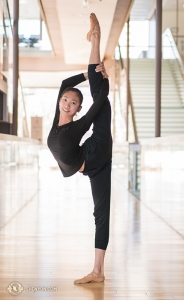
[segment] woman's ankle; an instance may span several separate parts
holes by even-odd
[[[104,269],[101,267],[94,267],[93,272],[99,273],[101,276],[104,276]]]

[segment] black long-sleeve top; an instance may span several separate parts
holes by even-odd
[[[55,115],[52,127],[48,136],[47,144],[54,157],[58,163],[64,177],[68,177],[73,175],[79,170],[83,163],[85,159],[85,152],[84,147],[79,145],[81,140],[83,136],[89,129],[95,117],[98,113],[104,102],[107,98],[109,91],[109,80],[106,78],[103,79],[103,83],[99,94],[93,103],[88,111],[83,117],[76,121],[72,121],[64,125],[58,126],[59,120],[59,102],[62,92],[68,87],[73,87],[82,82],[86,80],[83,73],[82,74],[76,75],[64,80],[59,91],[56,107]]]

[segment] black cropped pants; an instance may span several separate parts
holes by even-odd
[[[85,149],[85,166],[83,174],[89,176],[91,187],[94,204],[94,213],[96,229],[95,236],[95,248],[106,250],[109,240],[110,205],[111,185],[112,150],[111,122],[111,108],[110,103],[108,97],[102,106],[93,123],[93,135],[84,142],[83,146]],[[88,74],[90,86],[91,93],[94,102],[99,93],[103,81],[103,77],[101,72],[96,73],[95,70],[97,64],[93,64],[88,66]]]

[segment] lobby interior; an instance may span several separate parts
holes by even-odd
[[[145,299],[159,300],[184,299],[184,1],[179,0],[18,0],[0,0],[0,19],[1,23],[0,38],[0,225],[0,299],[9,299],[16,295],[25,299],[42,299],[49,298],[73,300],[107,300],[124,299],[128,300]],[[89,28],[89,14],[95,12],[100,21],[101,31],[101,57],[109,74],[110,88],[109,98],[112,110],[112,121],[111,125],[113,140],[112,178],[110,225],[110,238],[105,257],[105,281],[100,283],[91,283],[80,285],[74,285],[74,280],[83,277],[92,270],[94,259],[94,243],[95,229],[93,212],[94,208],[89,178],[78,172],[69,178],[64,178],[47,145],[47,139],[53,120],[59,88],[65,78],[87,71],[90,49],[90,43],[85,39]],[[84,96],[82,108],[76,119],[81,118],[88,110],[92,103],[88,80],[78,85]],[[81,143],[92,134],[92,126],[82,139]]]

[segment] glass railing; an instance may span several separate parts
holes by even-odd
[[[162,42],[163,43],[162,50],[162,58],[165,59],[175,59],[180,60],[180,64],[183,64],[183,57],[178,49],[172,36],[172,33],[170,32],[171,35],[166,34],[169,32],[164,32]],[[148,46],[144,51],[142,46],[130,46],[129,48],[130,56],[129,54],[130,59],[155,59],[155,50],[156,50],[155,46]],[[123,59],[126,59],[126,46],[120,46],[120,48]],[[115,52],[115,57],[118,61],[119,59],[119,53],[118,46]]]
[[[182,76],[184,75],[184,36],[174,36],[169,28],[163,33],[162,38],[162,58],[165,59],[172,59],[177,60],[178,65],[180,69]],[[130,42],[129,53],[130,59],[155,59],[155,45],[143,45],[137,44],[133,45],[132,46]],[[121,45],[118,47],[116,47],[115,54],[115,58],[118,60],[120,57],[119,50],[120,48],[122,59],[126,59],[127,48],[125,43],[125,45]]]
[[[6,107],[7,113],[5,117],[3,117],[3,121],[7,122],[12,124],[13,108],[13,71],[12,67],[13,63],[13,54],[12,50],[13,44],[13,32],[12,21],[10,12],[9,7],[9,2],[6,0],[2,3],[4,4],[2,14],[3,18],[0,18],[0,23],[2,24],[1,28],[0,37],[0,41],[3,48],[3,54],[0,59],[1,65],[0,75],[1,83],[7,88],[4,92],[6,96]],[[29,137],[30,135],[28,128],[26,111],[23,92],[20,80],[19,78],[18,87],[18,137]],[[38,45],[38,40],[31,37],[32,42],[28,43],[27,48],[36,47],[36,42]],[[40,20],[39,23],[40,25]]]
[[[52,51],[52,47],[47,31],[44,20],[42,20],[41,15],[40,7],[37,0],[32,1],[19,1],[19,43],[20,55],[28,54],[37,51]],[[3,0],[4,5],[6,6],[7,15],[6,19],[8,28],[12,27],[13,23],[13,0]]]
[[[182,56],[177,46],[173,35],[172,34],[170,29],[167,29],[163,34],[162,45],[163,43],[163,59],[172,59],[176,60],[181,74],[184,80],[184,66]]]
[[[175,43],[177,47],[181,57],[184,62],[184,34],[183,36],[181,35],[177,35],[177,36],[173,34],[173,37],[175,41]]]
[[[8,167],[26,165],[34,166],[38,169],[38,165],[39,145],[39,141],[28,138],[22,138],[10,135],[2,134],[0,134],[0,168],[3,167]]]
[[[36,20],[20,20],[19,25],[19,49],[23,51],[28,51],[26,50],[33,51],[52,51],[52,47],[47,32],[44,21]]]
[[[22,209],[25,209],[26,205],[30,205],[30,202],[35,199],[37,195],[39,187],[39,143],[38,141],[26,138],[20,138],[12,135],[0,134],[0,199],[1,203],[0,220],[0,228],[1,230],[19,214],[21,220],[21,213]],[[6,227],[8,231],[10,230]]]

